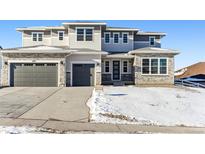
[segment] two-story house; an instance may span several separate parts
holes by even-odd
[[[161,48],[161,39],[167,34],[159,32],[143,32],[136,28],[108,27],[106,23],[98,22],[67,22],[58,27],[37,27],[17,28],[17,31],[22,33],[22,47],[5,49],[1,50],[3,59],[2,76],[2,84],[5,86],[84,86],[107,85],[124,85],[128,84],[143,85],[172,85],[174,82],[174,56],[179,53],[175,50]]]

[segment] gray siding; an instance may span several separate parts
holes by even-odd
[[[150,47],[149,41],[149,37],[153,36],[155,37],[155,41],[156,41],[154,46],[150,46],[153,47],[161,48],[160,36],[156,35],[157,36],[152,35],[148,36],[150,35],[135,35],[134,40],[134,49],[144,48],[146,47]]]
[[[104,40],[104,32],[102,35],[102,41],[101,39],[102,46],[102,50],[105,51],[114,53],[115,52],[127,52],[133,50],[133,43],[134,45],[133,38],[133,34],[131,32],[129,33],[128,42],[127,44],[123,43],[122,34],[124,32],[115,32],[120,34],[119,43],[115,44],[114,45],[113,32],[110,32],[111,37],[110,38],[110,43],[105,43]]]
[[[149,47],[150,45],[149,42],[134,42],[134,49],[145,48],[145,47]],[[156,42],[155,45],[156,46],[150,46],[152,47],[162,48],[161,47],[161,43]]]

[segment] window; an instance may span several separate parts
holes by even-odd
[[[149,65],[149,59],[143,59],[142,62],[142,73],[145,74],[149,74],[149,67],[150,63]]]
[[[84,29],[77,29],[77,41],[84,41]]]
[[[122,37],[123,35],[123,43],[128,43],[128,33],[123,33]]]
[[[42,41],[43,39],[43,34],[42,33],[38,33],[38,41]]]
[[[41,32],[35,32],[33,33],[32,34],[32,40],[35,41],[43,41],[43,33]]]
[[[146,74],[159,75],[167,74],[167,59],[165,58],[143,58],[142,61],[142,74]]]
[[[167,59],[160,59],[160,74],[167,74]]]
[[[128,61],[123,61],[123,71],[124,73],[128,73]]]
[[[110,62],[109,61],[105,61],[104,65],[105,65],[104,69],[105,73],[109,73],[110,71]]]
[[[151,59],[151,74],[158,74],[158,59]]]
[[[119,43],[119,33],[113,33],[114,43]]]
[[[64,38],[64,31],[59,31],[58,33],[58,37],[61,42]]]
[[[91,29],[85,29],[86,33],[86,41],[92,41],[93,39],[92,40],[93,34],[93,30]]]
[[[110,43],[110,33],[104,33],[104,43]]]
[[[32,36],[33,37],[33,41],[37,41],[37,33],[33,33]]]
[[[154,46],[155,44],[155,37],[149,37],[150,46]]]
[[[93,39],[93,29],[91,28],[77,28],[77,41],[92,41]]]

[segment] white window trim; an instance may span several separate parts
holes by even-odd
[[[111,38],[111,33],[109,32],[104,32],[104,40],[104,44],[110,44]],[[105,37],[106,34],[109,34],[109,42],[108,43],[106,42],[105,41],[106,40]]]
[[[103,65],[104,63],[103,69],[103,74],[110,74],[111,72],[111,61],[109,60],[104,60],[104,61]],[[108,62],[109,62],[109,72],[104,71],[107,70],[105,69],[106,67],[105,63]]]
[[[123,32],[122,35],[122,43],[125,44],[129,44],[129,33],[127,32]],[[127,43],[124,43],[123,39],[123,35],[126,34],[127,34]]]
[[[32,35],[32,41],[35,42],[43,42],[44,36],[44,32],[33,32],[31,33]],[[37,34],[37,40],[38,41],[33,41],[33,34]],[[39,41],[38,38],[39,40],[39,35],[38,34],[42,34],[42,41]]]
[[[76,27],[75,30],[76,40],[75,38],[76,42],[93,42],[94,38],[94,27]],[[86,41],[86,29],[92,29],[92,41]],[[77,30],[80,29],[84,29],[83,34],[83,41],[78,41],[77,38]]]
[[[168,62],[168,58],[166,57],[142,57],[141,60],[141,75],[145,76],[149,75],[147,76],[167,76],[168,74],[169,66]],[[156,74],[151,74],[151,59],[158,59],[158,73]],[[166,74],[160,74],[160,59],[166,59],[167,63],[166,72]],[[149,74],[145,74],[143,73],[143,69],[142,62],[143,64],[143,59],[149,59]]]
[[[114,32],[113,35],[112,39],[113,37],[113,44],[120,44],[120,33],[118,32]],[[114,35],[117,34],[118,36],[118,43],[115,43],[114,40]]]
[[[156,44],[156,40],[155,36],[149,36],[149,46],[155,46]],[[154,45],[151,45],[151,39],[154,38]]]
[[[129,61],[130,60],[123,60],[122,61],[122,74],[130,74]],[[126,61],[127,63],[127,72],[124,72],[124,62]]]
[[[65,31],[58,31],[58,38],[59,41],[64,41],[64,37]],[[60,37],[59,33],[60,34],[61,33],[63,33],[63,40],[61,40],[59,39]]]

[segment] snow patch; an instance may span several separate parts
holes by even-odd
[[[90,118],[91,122],[102,123],[109,123],[132,124],[151,125],[174,126],[192,126],[205,127],[205,89],[195,88],[162,88],[158,87],[146,88],[141,88],[132,86],[126,87],[113,87],[104,87],[104,91],[95,91],[94,89],[92,96],[88,102],[88,105],[90,109]]]

